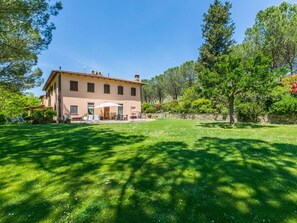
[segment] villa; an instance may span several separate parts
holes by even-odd
[[[141,109],[141,86],[144,84],[140,82],[139,75],[136,75],[133,81],[104,76],[99,72],[92,71],[90,74],[70,71],[53,70],[42,89],[47,93],[41,97],[43,106],[53,108],[57,113],[57,118],[61,119],[66,116],[73,120],[79,119],[84,116],[89,116],[98,117],[101,119],[116,119],[114,118],[128,119],[140,113]],[[114,106],[99,108],[95,108],[99,105],[106,102],[118,105]]]

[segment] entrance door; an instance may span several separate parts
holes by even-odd
[[[110,114],[110,107],[104,107],[104,119],[110,119],[110,116],[109,118]]]
[[[118,108],[118,115],[123,115],[123,104],[119,104],[120,106]]]
[[[93,120],[94,118],[94,103],[88,103],[88,115],[92,116]]]

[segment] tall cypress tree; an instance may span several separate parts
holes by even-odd
[[[218,0],[214,0],[214,3],[210,5],[208,12],[203,15],[204,18],[202,28],[202,35],[205,40],[204,44],[200,48],[200,56],[198,60],[200,66],[212,70],[215,64],[220,56],[229,53],[231,47],[235,42],[232,37],[235,27],[234,23],[231,18],[230,10],[232,6],[229,2],[222,3]]]

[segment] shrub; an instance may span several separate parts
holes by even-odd
[[[145,102],[144,103],[143,102],[141,106],[142,108],[142,112],[145,113],[155,113],[156,111],[156,109],[152,104]]]
[[[297,80],[292,86],[290,92],[292,95],[297,96]]]
[[[208,99],[202,98],[200,98],[196,100],[191,103],[191,108],[198,113],[213,113],[214,111],[212,107],[212,104],[210,100]]]
[[[0,114],[0,124],[5,124],[6,123],[5,116],[4,114]]]
[[[292,96],[288,94],[289,95],[284,96],[281,100],[274,103],[272,105],[269,110],[269,111],[271,114],[284,115],[293,115],[297,114],[297,98]]]
[[[245,102],[247,103],[242,103],[237,107],[238,119],[239,121],[246,122],[259,122],[259,116],[262,114],[264,114],[264,106],[256,102]]]
[[[294,75],[290,75],[283,78],[282,77],[282,81],[281,81],[284,86],[288,89],[290,89],[292,85],[296,82],[297,82],[297,76],[295,73]]]
[[[173,100],[167,103],[163,104],[163,112],[175,113],[179,113],[181,111],[179,102],[177,100]]]
[[[56,116],[56,111],[49,109],[43,110],[41,109],[37,109],[39,110],[34,110],[31,117],[32,119],[32,124],[44,124],[53,122],[53,117]]]

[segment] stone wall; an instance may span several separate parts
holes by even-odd
[[[161,113],[159,114],[152,114],[153,119],[154,118],[162,118],[183,119],[188,119],[206,121],[229,121],[229,117],[228,115],[214,114],[177,114]],[[297,115],[283,116],[285,115],[272,115],[268,114],[270,115],[264,115],[259,117],[260,123],[265,124],[270,124],[268,123],[275,124],[297,124]],[[235,121],[237,121],[237,117],[235,117]]]

